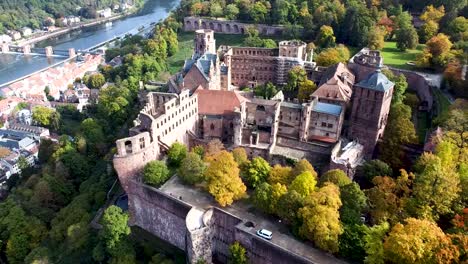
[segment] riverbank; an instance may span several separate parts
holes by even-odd
[[[136,13],[140,9],[134,8],[132,10],[123,13],[117,14],[107,18],[99,18],[92,21],[82,23],[69,27],[65,28],[61,28],[51,32],[47,32],[44,34],[27,39],[21,40],[15,43],[19,46],[31,45],[41,41],[46,40],[50,38],[62,35],[70,32],[76,30],[105,23],[114,21]]]

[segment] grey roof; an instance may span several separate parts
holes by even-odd
[[[317,102],[313,107],[313,111],[323,113],[329,114],[333,115],[338,116],[341,114],[342,108],[340,105],[331,104],[319,102]]]
[[[388,79],[380,70],[376,70],[375,72],[371,73],[368,77],[357,84],[356,86],[363,88],[379,91],[384,92],[388,91],[388,90],[394,86],[394,83],[389,80]]]
[[[184,67],[184,73],[187,73],[192,67],[194,65],[203,73],[204,77],[208,79],[208,75],[209,77],[211,63],[216,64],[217,56],[216,54],[207,53],[197,58],[194,58],[186,60]]]
[[[302,105],[298,103],[287,102],[283,101],[282,103],[281,101],[281,106],[287,107],[289,108],[302,109]]]

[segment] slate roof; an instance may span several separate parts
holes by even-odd
[[[210,69],[212,62],[215,66],[217,58],[217,56],[218,55],[214,54],[207,53],[197,58],[192,58],[185,61],[184,69],[184,73],[188,73],[189,70],[195,65],[204,76],[206,79],[210,79],[209,78]]]
[[[342,108],[341,106],[337,105],[319,102],[317,102],[313,107],[313,111],[321,113],[329,114],[333,115],[338,116],[341,114]]]
[[[382,92],[386,92],[394,86],[394,83],[389,80],[388,79],[380,70],[377,70],[369,75],[368,77],[357,84],[356,86],[363,88],[369,89]]]
[[[312,95],[316,97],[321,98],[334,99],[346,102],[350,100],[352,93],[352,86],[355,80],[355,76],[352,74],[345,64],[341,63],[340,63],[328,68],[326,72],[322,78],[318,88]]]

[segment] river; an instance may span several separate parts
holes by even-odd
[[[71,32],[39,42],[34,45],[38,47],[52,46],[56,49],[63,49],[74,48],[77,50],[89,48],[127,32],[134,31],[143,26],[148,26],[153,22],[158,22],[166,18],[170,11],[179,4],[179,0],[148,0],[140,11],[133,15],[108,23],[89,27]],[[0,87],[7,83],[56,63],[64,59],[58,58],[49,59],[41,56],[14,54],[0,54]]]

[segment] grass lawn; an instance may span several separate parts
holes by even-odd
[[[429,118],[428,117],[428,113],[426,112],[418,112],[417,115],[417,122],[416,126],[417,130],[416,132],[418,136],[419,139],[419,143],[424,144],[426,138],[426,134],[431,126],[431,122]]]
[[[168,61],[168,68],[171,75],[176,73],[183,67],[185,59],[189,58],[192,55],[193,51],[193,43],[194,33],[192,32],[180,32],[179,34],[178,32],[179,49],[177,53],[172,56],[168,58],[167,63]]]
[[[384,64],[393,67],[402,69],[411,70],[416,67],[406,64],[407,62],[416,60],[416,56],[422,52],[424,45],[418,45],[417,49],[411,50],[407,50],[404,52],[400,51],[396,46],[396,42],[385,42],[384,48],[382,49],[382,53],[384,60]]]

